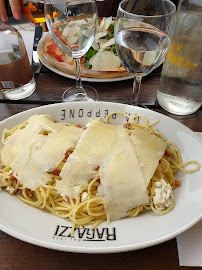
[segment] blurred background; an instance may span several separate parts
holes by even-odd
[[[120,0],[103,0],[105,1],[100,1],[98,2],[99,16],[103,17],[104,16],[108,17],[109,16],[117,17],[116,16],[116,15],[119,3],[122,1]],[[172,2],[176,5],[178,4],[179,0],[172,0]],[[134,1],[138,1],[140,2],[145,0],[132,0]]]

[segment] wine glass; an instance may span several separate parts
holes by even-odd
[[[168,0],[147,0],[141,1],[123,0],[119,5],[115,25],[115,41],[117,52],[122,63],[126,70],[134,76],[132,104],[138,105],[138,97],[140,89],[142,77],[150,73],[161,64],[164,60],[165,55],[170,44],[169,36],[170,32],[171,20],[176,10],[175,4]]]
[[[58,47],[68,56],[73,58],[74,62],[76,79],[76,86],[69,88],[64,92],[62,97],[63,101],[90,101],[98,99],[98,95],[97,91],[93,88],[89,86],[83,87],[81,79],[81,72],[80,74],[81,66],[80,61],[84,54],[88,51],[92,44],[95,36],[98,19],[97,7],[96,0],[44,0],[44,8],[47,25],[50,32],[53,38]]]

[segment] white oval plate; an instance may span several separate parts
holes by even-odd
[[[160,216],[151,211],[145,213],[133,218],[128,218],[113,222],[108,225],[104,222],[91,232],[88,227],[76,229],[74,236],[70,236],[71,228],[71,223],[67,220],[62,219],[42,210],[33,208],[23,203],[15,196],[10,195],[5,191],[1,191],[0,196],[0,203],[1,207],[0,216],[0,229],[10,235],[29,243],[52,249],[66,251],[88,253],[107,253],[129,251],[143,248],[155,245],[171,239],[188,229],[201,219],[202,215],[202,175],[201,170],[197,172],[190,174],[179,172],[176,178],[182,180],[181,186],[175,189],[174,193],[176,204],[173,210],[166,215]],[[61,122],[73,122],[82,125],[86,124],[90,119],[94,119],[100,117],[102,121],[110,112],[119,111],[125,112],[132,115],[139,114],[143,115],[151,122],[158,119],[159,123],[156,126],[159,131],[164,134],[167,139],[177,144],[180,150],[183,161],[192,160],[196,160],[202,164],[202,146],[200,138],[188,128],[176,121],[153,111],[133,106],[115,103],[95,102],[79,102],[77,103],[63,103],[39,107],[17,114],[5,120],[0,123],[0,134],[2,134],[4,128],[9,129],[21,123],[33,114],[50,114],[54,120]],[[122,124],[126,123],[126,117],[114,115],[110,122],[114,124]]]
[[[40,60],[44,66],[45,66],[49,69],[57,74],[58,74],[64,77],[72,79],[76,79],[74,75],[64,72],[51,65],[48,63],[47,62],[43,56],[42,49],[42,44],[44,37],[45,39],[45,34],[40,40],[37,47],[37,52]],[[129,75],[131,76],[122,77],[107,79],[85,77],[81,77],[82,81],[93,82],[111,82],[127,80],[131,79],[135,76]]]

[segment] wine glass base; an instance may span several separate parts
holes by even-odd
[[[146,105],[137,103],[138,104],[134,104],[135,106],[146,109],[149,109]]]
[[[77,90],[75,86],[69,88],[63,93],[62,98],[63,102],[67,102],[84,101],[97,101],[99,96],[97,92],[94,88],[90,86],[86,86],[84,85],[83,87],[86,93],[77,93],[76,94]]]
[[[138,103],[139,102],[134,102],[133,100],[128,104],[142,108],[149,109],[146,105]]]

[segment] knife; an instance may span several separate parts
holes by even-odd
[[[35,26],[35,32],[33,46],[32,62],[31,66],[33,74],[39,74],[42,66],[42,64],[39,59],[37,51],[38,42],[39,42],[42,36],[42,28],[41,26],[37,26],[36,28]]]

